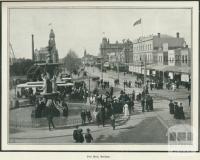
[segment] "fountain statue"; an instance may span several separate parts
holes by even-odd
[[[59,66],[60,65],[58,62],[58,55],[57,50],[55,44],[55,35],[53,31],[53,29],[52,28],[49,37],[50,38],[48,44],[48,53],[46,57],[46,63],[38,63],[36,64],[44,68],[45,73],[42,76],[43,81],[44,83],[43,87],[43,91],[41,94],[42,97],[46,99],[46,103],[49,100],[55,101],[55,100],[59,94],[59,92],[57,92],[57,86],[56,82],[57,76],[56,74]],[[59,111],[57,108],[57,111],[55,106],[55,113],[58,113],[55,115],[59,115]],[[37,108],[36,107],[36,112],[43,112],[41,110],[37,110]],[[39,113],[39,115],[43,115],[40,113]],[[35,117],[37,117],[36,115]]]

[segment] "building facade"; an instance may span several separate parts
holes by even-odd
[[[188,48],[184,39],[180,37],[179,33],[177,33],[174,37],[167,35],[162,35],[159,33],[156,35],[152,35],[148,37],[144,37],[136,39],[133,43],[133,63],[131,67],[131,72],[139,73],[140,74],[144,74],[140,70],[144,69],[144,65],[145,63],[147,70],[147,72],[151,71],[158,72],[158,75],[162,75],[162,78],[163,82],[165,77],[166,79],[169,75],[179,75],[175,77],[180,77],[182,73],[190,75],[191,54],[191,50]],[[185,66],[185,69],[181,68],[181,67]],[[138,67],[142,67],[139,70]],[[138,68],[136,69],[133,68]]]
[[[121,63],[132,63],[133,59],[133,43],[129,40],[123,40],[122,44],[121,42],[120,44],[117,40],[115,43],[110,43],[109,38],[108,40],[105,36],[102,40],[102,43],[100,45],[100,52],[102,57],[104,61],[109,61],[109,57],[110,53],[112,55],[114,54],[118,59],[119,61],[120,59]]]
[[[93,55],[89,54],[88,54],[86,50],[84,50],[84,55],[81,60],[83,65],[95,65],[97,57]]]
[[[39,49],[35,49],[34,54],[34,60],[36,63],[41,62],[46,62],[47,59],[49,54],[50,56],[51,54],[50,61],[54,63],[58,63],[59,60],[58,51],[56,47],[55,36],[55,34],[52,28],[49,35],[49,37],[48,46],[44,47],[42,47],[38,50]]]

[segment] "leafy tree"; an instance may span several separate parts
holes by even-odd
[[[14,64],[13,62],[13,65],[10,65],[10,75],[15,76],[20,76],[27,75],[27,72],[29,69],[34,63],[31,59],[19,58],[21,59],[16,59]]]
[[[67,54],[63,59],[63,61],[64,65],[70,73],[78,74],[76,73],[78,73],[78,69],[79,69],[81,65],[81,61],[78,57],[76,53],[72,50],[69,50]]]

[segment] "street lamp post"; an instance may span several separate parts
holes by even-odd
[[[146,71],[147,73],[146,66],[146,55],[145,53],[144,66],[144,86],[146,86],[146,73],[147,75]]]
[[[90,94],[90,75],[89,77],[89,96]]]
[[[101,58],[101,78],[103,81],[103,58]]]
[[[16,79],[14,79],[15,92],[15,99],[17,97],[16,90],[17,86]]]
[[[118,81],[119,79],[119,61],[117,61],[117,67],[118,77]]]
[[[125,71],[124,73],[124,93],[125,91]]]

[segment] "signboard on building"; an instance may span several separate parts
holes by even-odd
[[[181,74],[181,81],[184,82],[189,82],[189,75],[187,74]]]
[[[142,74],[144,74],[144,69],[142,67]]]
[[[137,73],[141,73],[141,67],[139,66],[133,66],[133,72]]]
[[[134,67],[133,66],[129,66],[129,72],[134,72]]]
[[[173,79],[173,72],[169,72],[169,78],[172,79]]]
[[[154,76],[156,75],[156,71],[154,69],[152,72],[153,77]]]
[[[147,75],[150,75],[150,70],[147,70]]]

